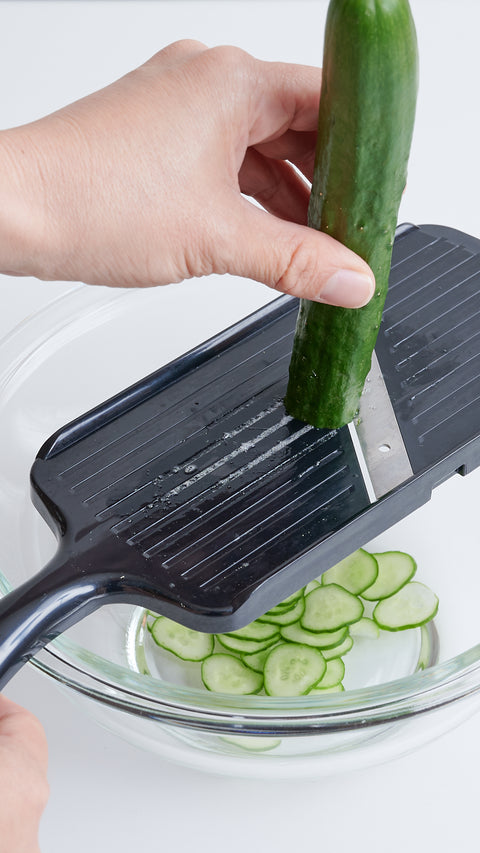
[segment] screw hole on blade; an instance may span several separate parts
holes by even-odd
[[[379,452],[383,453],[387,453],[391,451],[391,445],[387,444],[388,443],[384,443],[379,446]]]

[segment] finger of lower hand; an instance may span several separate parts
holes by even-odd
[[[301,224],[306,224],[308,204],[310,191],[308,186],[288,163],[267,158],[254,149],[249,149],[239,174],[240,188],[246,194],[252,197],[261,204],[264,209],[278,217]]]

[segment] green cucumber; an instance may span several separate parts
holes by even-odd
[[[322,649],[331,648],[342,642],[346,638],[348,631],[348,627],[342,627],[335,631],[317,632],[309,631],[301,627],[298,622],[293,624],[282,627],[280,632],[283,639],[293,642],[309,645]]]
[[[285,404],[290,415],[318,427],[337,428],[349,422],[356,416],[378,331],[387,289],[393,243],[399,207],[406,180],[407,165],[413,131],[418,81],[418,63],[416,33],[408,0],[331,0],[327,16],[316,157],[307,224],[334,237],[362,257],[372,268],[376,281],[376,293],[367,305],[358,309],[346,309],[301,299],[294,339]]]
[[[244,664],[255,671],[263,674],[264,667],[266,659],[274,647],[275,646],[269,646],[269,647],[258,652],[245,654],[241,654],[241,659]]]
[[[332,659],[341,658],[351,650],[354,644],[354,639],[348,632],[347,635],[342,643],[330,648],[326,648],[322,649],[322,654],[327,663]]]
[[[419,627],[432,620],[437,613],[439,602],[438,597],[425,585],[416,581],[411,581],[390,597],[380,600],[373,610],[373,618],[380,628],[391,631],[396,631]]]
[[[317,687],[310,690],[308,695],[314,695],[319,696],[331,693],[337,693],[344,692],[345,688],[343,684],[339,683],[330,687],[323,687],[325,688]]]
[[[315,689],[325,689],[335,687],[341,683],[345,674],[345,664],[341,658],[334,658],[327,661],[325,670],[323,675],[313,688]]]
[[[214,643],[213,635],[196,631],[188,628],[164,616],[158,616],[150,628],[151,634],[154,640],[158,645],[182,659],[188,661],[200,661],[212,654]]]
[[[373,619],[365,616],[349,627],[349,631],[353,639],[354,638],[378,639],[380,635],[380,630],[377,624]]]
[[[264,669],[264,684],[266,695],[275,696],[297,696],[306,694],[322,677],[326,669],[326,663],[322,653],[318,650],[309,646],[287,642],[275,647],[267,657]]]
[[[206,658],[202,663],[202,679],[205,686],[209,691],[238,695],[245,695],[258,693],[263,685],[263,675],[247,667],[242,661],[232,655],[221,653],[216,653]]]
[[[308,631],[319,632],[334,631],[358,621],[364,615],[364,607],[359,598],[337,584],[332,583],[315,589],[305,597],[305,610],[300,622],[302,627]]]
[[[412,556],[406,553],[397,551],[387,551],[389,552],[378,553],[373,555],[377,563],[378,569],[378,575],[372,585],[363,590],[361,594],[364,599],[370,601],[375,601],[386,598],[397,592],[403,586],[412,579],[416,571],[417,567],[416,563]]]
[[[279,635],[278,634],[266,640],[260,640],[248,639],[241,637],[237,637],[226,634],[217,634],[216,637],[220,644],[229,651],[237,652],[240,654],[246,654],[259,652],[269,647],[275,643]]]
[[[431,653],[431,632],[424,626],[435,616],[438,606],[438,597],[425,585],[410,580],[416,568],[415,560],[407,554],[397,551],[370,554],[364,549],[360,549],[317,579],[270,610],[264,617],[230,633],[211,635],[193,631],[151,611],[145,611],[148,621],[148,632],[158,646],[184,660],[201,662],[201,677],[207,690],[228,694],[248,694],[262,692],[274,696],[323,695],[344,690],[345,657],[358,639],[358,653],[366,655],[370,642],[381,636],[381,628],[390,632],[419,627],[421,639],[421,647],[417,668],[422,669],[430,665]],[[375,576],[377,560],[379,565],[378,574],[373,582],[360,596],[374,600],[373,618],[364,615],[364,602],[353,590],[363,590],[364,584]],[[261,737],[251,748],[261,750]]]
[[[372,585],[378,576],[378,565],[374,556],[363,549],[358,550],[330,568],[321,576],[321,583],[325,585],[332,583],[336,583],[343,587],[353,594],[357,595],[361,593]]]
[[[249,752],[265,752],[276,748],[282,743],[281,739],[267,736],[252,736],[246,735],[234,736],[236,735],[228,736],[221,736],[221,740],[236,747],[239,747]]]
[[[282,612],[273,613],[272,611],[268,611],[264,616],[259,617],[258,621],[269,623],[279,626],[282,626],[294,623],[302,616],[305,608],[305,601],[303,597],[297,601],[293,607],[286,609]]]
[[[261,622],[256,620],[243,627],[232,632],[228,632],[227,636],[233,638],[260,641],[260,642],[268,640],[278,637],[279,633],[279,629],[274,624],[270,624],[266,622]]]

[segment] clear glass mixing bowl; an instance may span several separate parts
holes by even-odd
[[[428,634],[427,650],[418,630],[383,636],[381,642],[360,640],[346,659],[345,692],[285,699],[262,696],[230,697],[206,692],[201,685],[197,670],[152,647],[141,609],[122,605],[107,606],[79,623],[41,652],[32,663],[53,680],[102,725],[131,742],[174,761],[209,772],[254,778],[319,777],[389,760],[434,739],[480,708],[480,656],[478,606],[480,599],[478,497],[480,469],[465,478],[456,476],[436,489],[430,502],[366,546],[374,550],[405,550],[414,556],[418,564],[417,578],[428,584],[440,597],[440,609]],[[0,342],[0,533],[2,545],[1,594],[6,592],[42,567],[56,549],[54,538],[31,504],[28,483],[30,465],[44,440],[57,428],[271,299],[271,294],[252,284],[231,279],[214,279],[147,291],[118,291],[80,286],[69,289],[22,323]],[[418,671],[419,657],[427,655],[429,666]]]

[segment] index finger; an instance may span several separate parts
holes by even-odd
[[[248,144],[252,146],[278,139],[288,131],[315,131],[317,127],[322,74],[321,69],[310,66],[254,60],[255,85],[250,98],[250,131]]]

